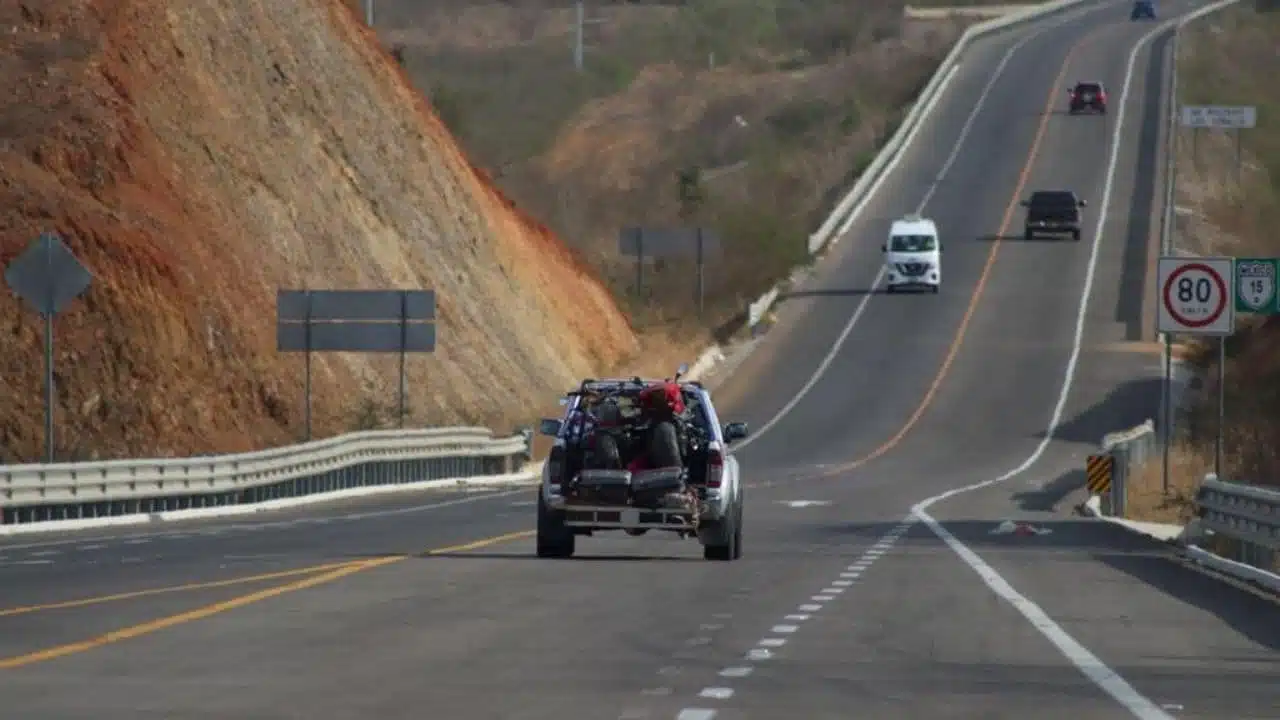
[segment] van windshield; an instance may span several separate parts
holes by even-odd
[[[927,252],[937,250],[937,243],[936,238],[930,235],[896,235],[891,238],[891,250],[895,252]]]

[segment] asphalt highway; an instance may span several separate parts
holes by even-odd
[[[16,718],[482,718],[728,719],[735,718],[1280,718],[1280,614],[1274,602],[1185,567],[1165,547],[1073,515],[1084,457],[1105,433],[1137,423],[1155,411],[1159,357],[1151,353],[1142,295],[1150,285],[1149,248],[1169,34],[1158,34],[1138,51],[1121,108],[1130,53],[1154,25],[1127,22],[1127,3],[1093,3],[1085,9],[985,39],[973,47],[911,148],[812,278],[782,306],[778,323],[716,392],[722,419],[746,419],[757,432],[738,452],[748,484],[744,559],[707,564],[695,542],[666,536],[584,538],[573,561],[533,558],[533,488],[401,494],[225,520],[3,539],[0,553],[0,716]],[[939,295],[879,295],[880,239],[893,217],[918,209],[937,221],[944,235],[944,287]],[[1022,241],[1020,200],[1037,188],[1070,188],[1089,201],[1082,241]],[[1113,106],[1108,117],[1066,117],[1066,89],[1075,79],[1101,79]],[[995,534],[1004,520],[1026,521],[1038,534]],[[1164,2],[1164,19],[1196,5]],[[1122,130],[1112,169],[1112,133]]]

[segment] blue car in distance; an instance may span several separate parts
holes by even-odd
[[[1146,19],[1155,20],[1156,18],[1155,4],[1154,0],[1135,0],[1131,10],[1130,20]]]

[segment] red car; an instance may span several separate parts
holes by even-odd
[[[1069,92],[1069,114],[1075,114],[1083,112],[1096,112],[1100,114],[1107,114],[1107,94],[1102,82],[1078,82]]]

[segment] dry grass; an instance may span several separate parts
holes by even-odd
[[[301,358],[278,355],[274,347],[274,294],[277,287],[431,287],[439,291],[440,345],[434,356],[409,360],[412,424],[486,423],[502,428],[579,377],[633,356],[637,339],[604,286],[554,235],[513,206],[467,159],[392,61],[338,0],[213,0],[192,4],[137,0],[69,0],[57,3],[0,3],[0,76],[7,82],[0,113],[0,258],[7,263],[42,229],[58,230],[95,275],[95,286],[57,321],[58,421],[65,451],[80,456],[183,455],[254,448],[297,439],[302,416]],[[32,459],[41,445],[39,320],[7,292],[3,304],[0,440],[4,460]],[[385,405],[394,397],[394,358],[333,355],[316,359],[315,388],[317,435],[346,431],[371,398]]]
[[[1184,524],[1194,517],[1194,502],[1195,493],[1205,473],[1212,470],[1213,458],[1198,449],[1187,445],[1176,445],[1170,452],[1169,493],[1165,495],[1162,462],[1158,456],[1127,479],[1126,514],[1129,518],[1153,522]]]
[[[863,0],[706,1],[681,5],[615,5],[592,3],[585,73],[575,73],[571,60],[571,8],[565,3],[472,4],[465,8],[382,0],[385,41],[399,45],[409,74],[436,100],[474,158],[493,171],[500,185],[584,252],[643,328],[728,328],[745,303],[804,258],[804,242],[838,195],[865,166],[964,25],[960,22],[904,22],[901,1]],[[672,259],[646,269],[646,292],[636,296],[634,262],[616,258],[617,229],[628,225],[665,226],[685,223],[713,228],[723,240],[724,254],[713,261],[706,279],[708,314],[698,319],[694,302],[694,270],[689,259]],[[677,196],[677,172],[690,165],[704,169],[703,203],[682,216]]]

